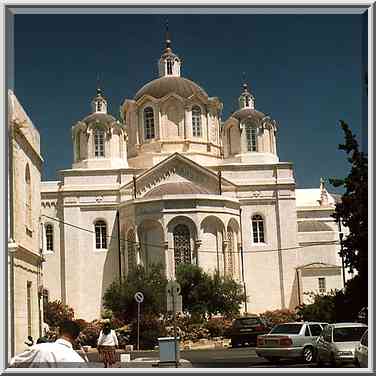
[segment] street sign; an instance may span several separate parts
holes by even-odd
[[[142,292],[136,292],[134,296],[134,298],[136,301],[136,302],[140,304],[141,303],[144,301],[144,296]]]

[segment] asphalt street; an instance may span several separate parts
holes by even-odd
[[[254,347],[243,347],[241,348],[233,348],[198,350],[185,350],[180,352],[180,357],[191,362],[193,368],[271,368],[315,368],[318,366],[314,363],[310,364],[305,364],[302,362],[287,360],[282,360],[277,364],[273,364],[266,360],[256,355]],[[153,351],[135,351],[131,353],[131,360],[139,358],[154,358],[157,362],[159,358],[159,350]],[[90,362],[97,363],[96,367],[102,366],[98,362],[98,354],[95,352],[87,354]],[[344,368],[353,368],[354,366],[350,364],[348,365],[343,365]],[[116,368],[121,367],[120,361],[115,366]]]

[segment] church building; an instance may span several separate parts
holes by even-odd
[[[100,87],[91,102],[91,113],[72,126],[73,165],[59,172],[59,181],[45,181],[41,183],[41,207],[43,227],[44,285],[50,300],[61,299],[75,310],[75,317],[90,320],[99,318],[103,309],[102,298],[109,285],[125,275],[139,263],[147,267],[153,263],[162,263],[167,278],[174,279],[176,266],[182,263],[193,263],[212,273],[217,270],[223,275],[233,278],[244,285],[248,300],[241,310],[254,313],[283,308],[294,308],[306,299],[306,292],[313,291],[323,293],[343,286],[341,261],[338,255],[339,250],[337,225],[332,217],[337,197],[326,190],[323,180],[316,189],[296,189],[293,164],[278,160],[278,122],[257,109],[255,96],[245,82],[239,93],[239,109],[223,122],[221,118],[222,103],[218,97],[211,96],[196,83],[182,76],[181,59],[173,52],[170,37],[166,32],[165,48],[158,62],[159,77],[147,83],[131,98],[123,100],[119,118],[109,114],[105,94]]]

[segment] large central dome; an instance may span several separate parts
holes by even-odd
[[[161,77],[150,82],[143,86],[136,94],[134,98],[136,101],[144,95],[149,95],[155,98],[161,98],[171,93],[174,93],[184,98],[188,98],[194,94],[199,94],[204,97],[208,99],[208,94],[200,86],[188,79],[182,77],[176,76],[164,76],[166,77]]]

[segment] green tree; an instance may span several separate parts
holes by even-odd
[[[210,276],[202,270],[199,266],[191,264],[179,264],[176,269],[176,280],[180,285],[183,304],[183,310],[195,314],[202,316],[209,310],[208,304],[211,297],[211,290],[212,288]]]
[[[59,326],[62,321],[67,320],[72,320],[74,317],[74,311],[70,306],[66,305],[59,300],[55,300],[47,303],[44,308],[44,320],[51,328],[55,328]]]
[[[243,286],[232,279],[228,277],[223,277],[217,272],[215,272],[212,278],[211,296],[209,302],[209,314],[222,314],[228,317],[233,317],[239,314],[240,306],[242,302],[244,297]]]
[[[345,190],[340,202],[336,204],[335,212],[333,215],[338,223],[341,219],[342,224],[349,229],[349,234],[343,240],[343,249],[340,253],[341,257],[343,256],[345,265],[350,271],[357,270],[359,277],[359,285],[361,293],[361,304],[367,307],[368,287],[368,160],[367,155],[359,150],[359,146],[355,136],[347,124],[341,120],[340,125],[344,132],[345,136],[345,143],[339,145],[339,149],[345,151],[348,156],[348,160],[351,165],[351,169],[349,175],[342,179],[333,178],[329,180],[334,187],[343,187]]]
[[[143,266],[138,266],[128,274],[126,278],[120,283],[117,281],[113,282],[106,291],[103,297],[103,302],[104,308],[109,309],[113,312],[114,317],[118,318],[126,323],[130,322],[137,317],[137,303],[134,298],[135,292],[140,291],[144,294],[144,301],[141,305],[142,314],[157,315],[165,311],[166,298],[165,297],[165,291],[167,280],[164,273],[164,269],[162,264],[152,264],[146,270]]]
[[[221,277],[217,271],[214,275],[207,274],[199,266],[190,264],[180,264],[176,270],[176,278],[181,287],[181,291],[183,303],[183,310],[191,313],[200,315],[201,317],[207,314],[211,315],[220,313],[229,316],[233,316],[239,313],[240,306],[243,298],[243,291],[242,286],[230,278]]]

